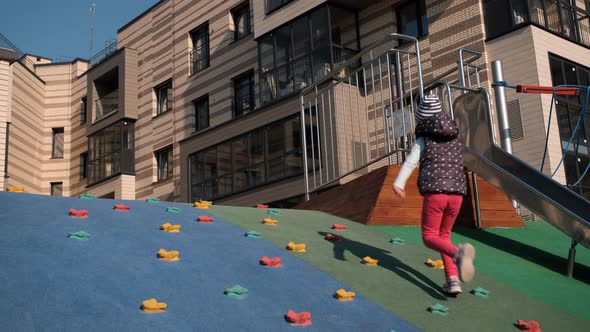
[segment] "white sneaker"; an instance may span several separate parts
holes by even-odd
[[[459,247],[455,256],[455,261],[458,267],[460,280],[463,282],[470,282],[473,278],[475,273],[475,269],[473,263],[475,256],[475,248],[471,244],[467,243],[466,244],[457,246]]]
[[[442,288],[443,292],[444,292],[451,295],[457,295],[462,293],[462,288],[461,290],[460,282],[457,280],[448,280],[443,284]]]

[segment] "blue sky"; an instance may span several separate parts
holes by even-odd
[[[77,57],[88,58],[90,47],[90,8],[93,0],[55,0],[51,1],[29,0],[2,0],[0,15],[0,32],[23,52],[47,57],[60,61],[66,61]],[[93,55],[105,47],[105,42],[116,40],[116,33],[118,29],[159,1],[157,0],[95,0],[96,6],[94,32]]]

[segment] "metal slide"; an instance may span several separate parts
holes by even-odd
[[[453,104],[453,113],[460,130],[465,149],[465,165],[471,170],[507,195],[543,218],[568,236],[573,240],[572,251],[575,243],[579,243],[590,249],[590,202],[525,162],[503,150],[493,143],[491,129],[489,97],[485,89],[478,92],[469,92],[456,98]],[[570,250],[570,263],[573,267],[573,258]]]

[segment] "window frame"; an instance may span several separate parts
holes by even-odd
[[[84,152],[85,153],[80,154],[80,179],[86,179],[88,176],[88,151]]]
[[[271,8],[270,7],[269,2],[274,1],[272,0],[265,0],[265,14],[268,15],[269,15],[285,6],[290,3],[294,1],[295,0],[280,0],[278,1],[274,0],[279,3],[278,4],[274,4],[275,6]]]
[[[81,98],[81,107],[80,120],[80,124],[85,124],[87,120],[88,106],[87,100],[87,96],[85,96]]]
[[[50,195],[53,196],[59,197],[63,197],[63,182],[59,181],[57,182],[50,182]],[[56,195],[54,194],[55,186],[59,186],[57,185],[61,186],[61,191],[59,195]]]
[[[254,71],[255,70],[251,69],[237,76],[232,79],[233,91],[233,117],[235,118],[240,116],[246,114],[253,112],[256,108],[255,99],[255,84]],[[241,83],[248,80],[249,92],[249,106],[248,110],[240,109],[238,107],[242,99],[238,92],[242,91],[241,87],[242,87]]]
[[[156,178],[157,182],[165,181],[173,178],[174,174],[173,173],[174,166],[173,163],[173,147],[174,146],[170,145],[166,147],[156,151],[154,153],[156,161]],[[164,155],[166,160],[166,168],[164,171],[162,168],[163,165],[160,163],[163,161]]]
[[[251,2],[247,1],[235,7],[231,10],[231,14],[233,22],[234,28],[234,42],[248,36],[252,33],[251,24],[251,20],[250,3]],[[246,21],[245,28],[245,32],[241,33],[239,29],[238,21],[235,19],[243,16]]]
[[[413,6],[415,10],[414,14],[416,15],[416,22],[418,34],[417,36],[412,36],[418,39],[423,38],[429,34],[427,8],[425,0],[408,0],[398,4],[394,7],[395,11],[396,19],[396,31],[401,34],[405,34],[402,27],[401,22],[401,18],[402,16],[401,11],[407,7],[411,7]],[[406,43],[409,41],[398,39],[400,44]],[[423,16],[427,18],[423,23]],[[426,31],[424,31],[424,24],[426,27]]]
[[[173,90],[172,79],[169,79],[155,87],[154,90],[156,97],[156,112],[155,116],[163,114],[167,112],[172,111],[173,107],[172,108]],[[166,103],[166,109],[162,111],[162,103],[160,99],[164,97],[163,93],[165,93]]]
[[[52,128],[52,148],[51,159],[62,159],[64,158],[65,142],[65,132],[64,127],[55,127],[57,128]],[[61,156],[57,155],[56,146],[56,140],[57,134],[62,134],[61,155]]]
[[[194,114],[195,120],[194,131],[197,132],[201,131],[210,127],[210,113],[209,96],[210,95],[206,94],[194,100],[193,101]],[[204,125],[200,124],[200,120],[199,122],[200,116],[200,112],[202,110],[198,107],[200,103],[204,104],[206,108],[206,124]]]
[[[191,66],[190,75],[193,75],[204,70],[210,66],[210,42],[209,21],[203,23],[189,33],[191,43],[190,58],[189,65]],[[206,35],[205,43],[206,51],[206,60],[203,66],[196,69],[194,56],[196,48],[195,47],[195,43],[196,39],[194,37],[200,38],[202,35]]]

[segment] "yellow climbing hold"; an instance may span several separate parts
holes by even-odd
[[[6,188],[6,191],[11,192],[25,192],[24,188],[22,187],[10,186]]]
[[[306,252],[306,245],[302,243],[298,244],[292,243],[294,242],[289,242],[287,246],[287,249],[292,251],[297,252],[303,253]]]
[[[347,291],[344,289],[340,289],[335,292],[334,297],[340,301],[352,301],[354,298],[356,294],[356,293],[351,291]]]
[[[276,225],[278,222],[278,220],[269,218],[264,218],[262,222],[263,224],[272,225]]]
[[[177,233],[181,232],[180,231],[181,225],[173,225],[170,223],[165,223],[160,226],[160,229],[166,232]]]
[[[179,252],[180,251],[176,250],[167,251],[163,249],[159,249],[158,254],[158,256],[160,260],[171,261],[179,261]]]
[[[432,267],[436,269],[444,269],[444,264],[442,260],[441,259],[437,260],[432,260],[429,257],[425,263],[427,266]]]
[[[194,207],[197,208],[204,209],[208,209],[213,203],[212,201],[208,201],[200,200],[201,201],[197,201],[194,203]]]
[[[167,307],[167,304],[163,302],[157,302],[156,298],[152,298],[142,302],[142,306],[141,307],[144,312],[149,312],[156,313],[165,311]]]
[[[363,258],[363,264],[371,266],[375,266],[379,264],[378,263],[379,261],[368,256],[367,256]]]

